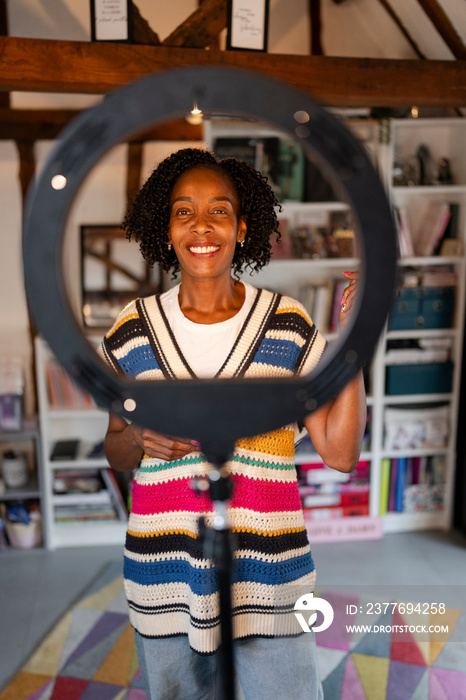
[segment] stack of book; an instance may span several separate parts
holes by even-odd
[[[298,300],[302,303],[308,312],[313,322],[321,333],[333,333],[338,329],[340,305],[342,296],[344,290],[348,284],[347,279],[339,280],[332,279],[304,285],[300,288]]]
[[[361,461],[351,474],[340,472],[330,468],[321,462],[316,461],[299,465],[298,471],[299,477],[299,487],[305,520],[309,521],[340,518],[350,516],[369,516],[369,475],[370,467],[369,462]]]
[[[446,255],[457,256],[462,254],[462,242],[458,238],[459,203],[432,199],[429,203],[423,215],[418,228],[414,236],[412,229],[408,212],[404,206],[394,207],[394,217],[397,228],[400,257]]]
[[[390,459],[383,459],[381,465],[380,515],[384,515],[388,512],[432,512],[442,510],[444,499],[444,487],[446,475],[446,464],[444,455],[430,456],[402,457]]]
[[[88,521],[117,520],[126,521],[128,512],[121,490],[111,469],[84,470],[55,470],[54,475],[54,491],[53,498],[54,518],[57,523],[80,523]]]
[[[88,393],[81,388],[56,361],[50,360],[46,365],[46,376],[50,406],[57,408],[90,408],[95,407],[95,403]]]

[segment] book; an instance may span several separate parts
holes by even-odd
[[[414,248],[411,227],[409,221],[407,212],[405,207],[394,207],[394,217],[398,235],[398,245],[400,257],[404,258],[414,256]]]
[[[390,470],[390,482],[389,489],[388,512],[395,512],[396,496],[396,489],[398,466],[398,459],[391,459]]]
[[[403,500],[405,485],[406,458],[401,456],[398,460],[397,479],[395,489],[395,512],[403,512]]]
[[[303,495],[302,500],[303,508],[325,506],[331,506],[340,504],[340,495],[337,493],[315,493],[317,494]]]
[[[57,523],[77,523],[85,521],[118,520],[117,514],[113,505],[97,504],[92,504],[83,503],[71,505],[58,505],[54,506],[54,518]]]
[[[333,285],[332,281],[328,281],[328,282],[318,285],[316,290],[311,317],[314,324],[321,333],[326,333],[328,330],[331,314],[333,294]]]
[[[247,163],[256,170],[260,171],[267,178],[268,182],[278,199],[280,199],[281,186],[280,181],[281,164],[280,157],[280,139],[277,137],[266,137],[262,138],[246,137],[219,137],[214,141],[213,150],[220,159],[231,157]]]
[[[381,516],[385,515],[388,510],[389,499],[390,483],[390,459],[384,458],[381,462],[381,479],[380,492],[379,513]]]
[[[428,256],[433,255],[436,248],[444,235],[451,213],[449,203],[444,200],[431,200],[423,217],[418,231],[415,243],[415,251],[417,256]]]
[[[51,461],[61,461],[72,460],[76,459],[77,454],[80,442],[78,439],[72,439],[68,440],[59,440],[54,443],[51,453],[50,457]]]
[[[278,171],[278,181],[280,194],[279,201],[303,201],[304,197],[305,181],[305,156],[302,148],[297,142],[280,139],[278,153],[279,164]]]
[[[121,491],[114,473],[112,469],[110,467],[101,470],[101,475],[110,496],[111,501],[117,512],[120,520],[124,521],[128,519],[128,509],[126,505]]]
[[[307,484],[313,484],[333,482],[346,482],[350,480],[350,474],[338,471],[327,466],[321,463],[310,463],[306,464],[301,464],[300,468]]]
[[[55,494],[52,499],[54,505],[70,506],[79,505],[85,506],[94,505],[111,505],[111,497],[109,491],[105,488],[95,492],[69,493]]]
[[[56,361],[52,360],[46,363],[45,370],[50,406],[58,408],[91,408],[95,406],[94,401],[87,392],[80,387]]]
[[[349,517],[364,516],[369,516],[369,506],[356,504],[352,506],[338,507],[302,508],[305,522],[310,521],[336,519]]]

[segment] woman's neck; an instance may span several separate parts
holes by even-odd
[[[225,281],[220,282],[214,279],[197,279],[193,280],[182,277],[179,295],[179,302],[182,314],[195,323],[210,324],[218,323],[227,320],[237,314],[243,305],[245,297],[245,286],[229,276]]]

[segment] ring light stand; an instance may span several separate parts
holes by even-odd
[[[396,245],[390,208],[380,182],[364,151],[344,127],[308,96],[280,82],[248,72],[217,67],[178,69],[151,76],[111,93],[99,104],[83,113],[64,130],[27,199],[24,221],[23,250],[26,292],[32,317],[61,364],[94,398],[97,404],[113,413],[161,433],[173,434],[198,440],[212,468],[209,478],[211,495],[216,511],[213,530],[206,532],[206,546],[210,547],[219,574],[221,611],[221,663],[224,699],[234,698],[232,666],[233,655],[230,586],[232,547],[226,514],[230,490],[229,479],[222,469],[237,439],[266,432],[302,418],[335,397],[371,357],[392,301],[396,270]],[[83,335],[67,299],[61,264],[63,235],[71,206],[88,173],[113,146],[160,122],[186,116],[195,104],[205,112],[221,113],[262,120],[292,135],[302,146],[307,156],[320,162],[329,180],[343,189],[356,218],[361,244],[361,274],[357,302],[349,328],[342,334],[336,348],[326,352],[316,369],[306,377],[281,380],[188,380],[154,383],[125,381],[105,367]]]

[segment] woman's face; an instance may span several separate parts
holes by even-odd
[[[246,236],[246,225],[243,219],[239,217],[239,204],[237,194],[230,180],[220,172],[205,166],[200,166],[187,171],[176,182],[172,192],[168,240],[173,245],[174,251],[179,261],[182,275],[188,275],[198,278],[216,278],[225,275],[230,276],[235,247]]]

